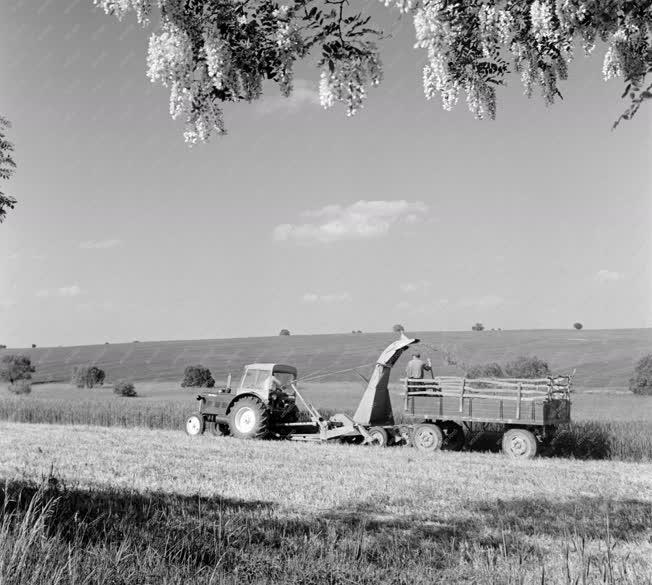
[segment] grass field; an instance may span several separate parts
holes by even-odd
[[[395,338],[394,333],[371,333],[358,335],[349,334],[183,341],[151,342],[52,348],[20,349],[19,352],[30,356],[37,369],[35,379],[39,381],[68,381],[73,366],[94,363],[106,370],[108,381],[127,378],[139,381],[180,381],[185,366],[200,363],[210,368],[216,379],[224,380],[230,371],[237,375],[245,364],[259,361],[289,363],[297,366],[302,376],[318,372],[333,372],[375,362],[381,350]],[[420,347],[423,354],[432,358],[438,373],[460,374],[462,369],[447,365],[442,356],[445,351],[462,363],[475,364],[493,361],[504,362],[521,355],[535,355],[546,360],[558,374],[577,369],[576,384],[578,388],[610,388],[624,390],[637,360],[652,349],[652,329],[629,330],[552,330],[461,332],[428,332],[412,333],[424,342]],[[355,373],[347,372],[329,379],[354,381],[359,379]],[[395,379],[402,374],[400,366],[393,374]],[[9,348],[0,353],[17,353],[16,349]],[[369,367],[360,369],[364,375]]]
[[[0,580],[3,584],[70,583],[217,583],[376,584],[621,583],[643,585],[652,581],[652,464],[565,461],[546,459],[515,463],[493,454],[443,453],[427,456],[412,450],[198,438],[193,440],[175,432],[0,423],[0,477],[7,482],[0,507]],[[34,499],[34,485],[44,481],[49,490]]]

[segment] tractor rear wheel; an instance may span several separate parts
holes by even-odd
[[[371,427],[368,431],[369,435],[372,437],[373,441],[371,444],[375,446],[387,447],[389,442],[389,436],[386,430],[382,427]]]
[[[420,451],[431,452],[436,451],[441,449],[444,441],[442,430],[437,425],[429,423],[425,423],[415,426],[412,438],[414,446]]]
[[[236,438],[249,439],[264,439],[269,433],[269,411],[261,401],[252,397],[247,397],[239,400],[232,406],[229,414],[230,420],[229,426],[231,434]]]
[[[505,432],[502,439],[502,450],[507,456],[513,459],[531,459],[537,454],[537,441],[535,436],[530,430],[519,428],[512,428]]]
[[[186,433],[190,436],[197,436],[203,434],[205,429],[205,423],[202,415],[195,413],[188,416],[186,420],[185,428]]]

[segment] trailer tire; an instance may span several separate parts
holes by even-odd
[[[205,429],[205,423],[202,414],[194,413],[189,415],[186,419],[185,426],[185,432],[190,436],[198,436],[204,433]]]
[[[372,445],[382,447],[387,447],[389,442],[389,437],[388,433],[386,429],[382,427],[372,427],[367,431],[373,440]]]
[[[269,411],[260,400],[252,397],[245,397],[235,402],[232,406],[229,413],[229,426],[231,434],[236,438],[247,439],[265,439],[269,434]]]
[[[437,425],[429,423],[425,423],[415,426],[412,438],[414,446],[420,451],[429,452],[433,452],[441,449],[443,445],[444,439],[442,431]]]
[[[502,439],[502,450],[507,456],[513,459],[531,459],[536,455],[538,446],[535,435],[529,430],[521,428],[512,428],[505,432]]]

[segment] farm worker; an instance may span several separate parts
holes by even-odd
[[[431,366],[423,361],[422,361],[419,353],[414,353],[411,360],[408,363],[406,369],[406,374],[408,378],[415,379],[423,379],[425,371],[431,371]]]
[[[264,380],[263,385],[263,390],[270,392],[281,388],[281,383],[271,372],[270,375]]]

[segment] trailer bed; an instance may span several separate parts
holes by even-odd
[[[570,421],[570,406],[571,376],[558,376],[544,379],[471,379],[459,377],[437,377],[433,379],[404,379],[404,413],[423,420],[492,423],[525,426],[556,426]]]

